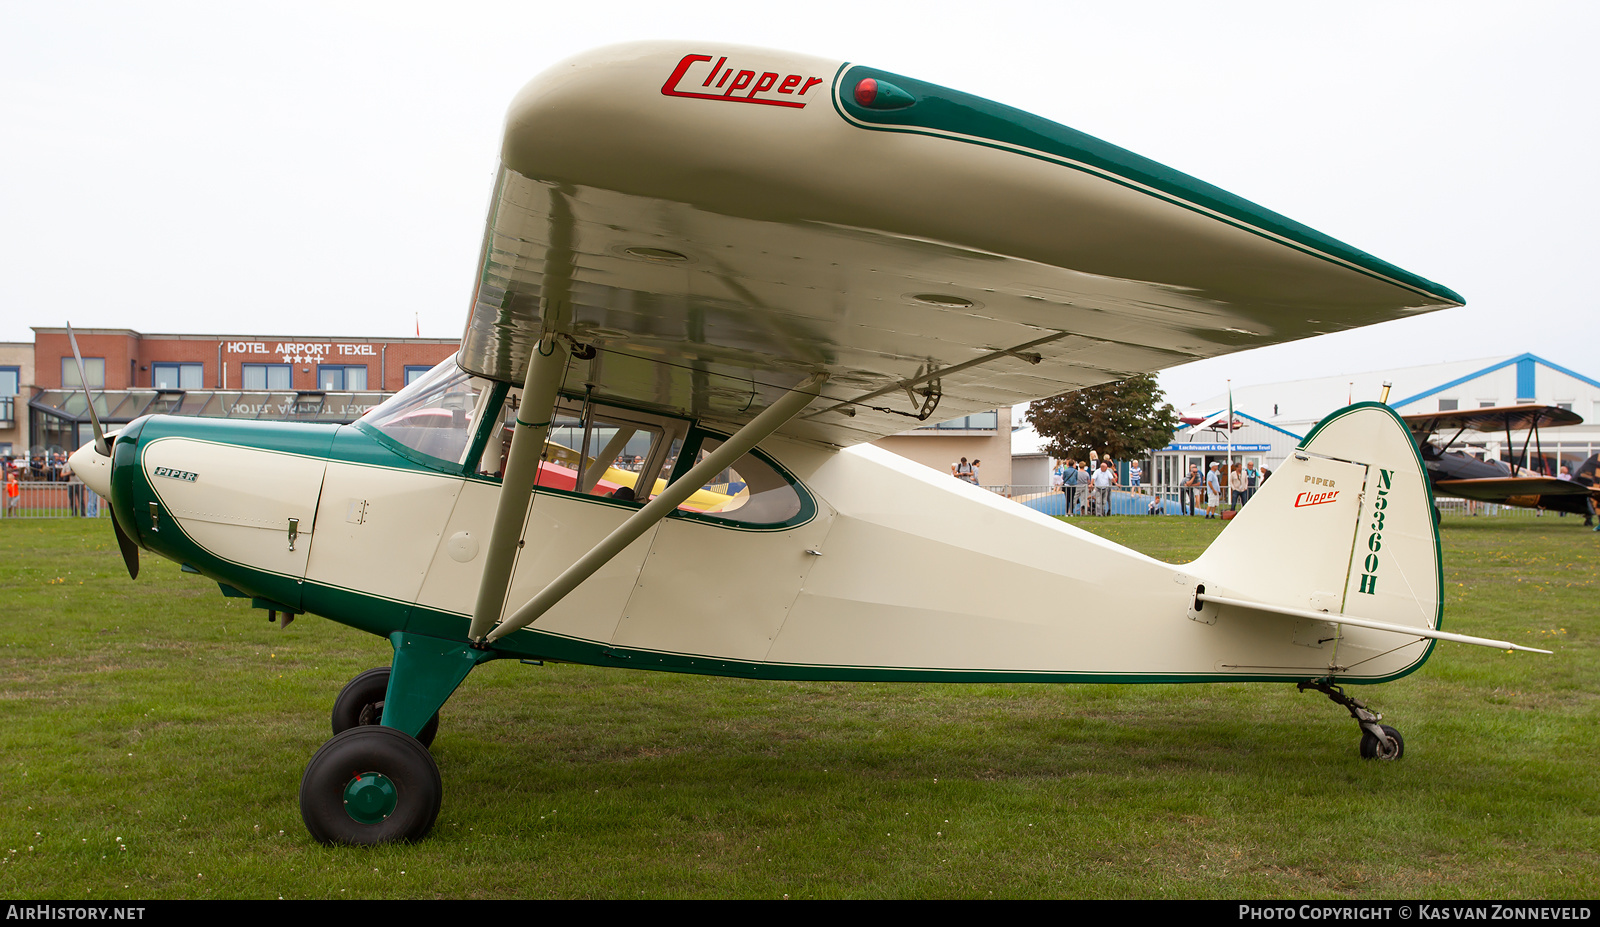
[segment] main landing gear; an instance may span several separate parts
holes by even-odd
[[[339,693],[332,712],[333,737],[316,752],[304,772],[299,795],[303,821],[314,839],[327,844],[371,845],[420,839],[432,828],[442,806],[441,774],[428,748],[438,730],[439,710],[475,665],[498,656],[495,652],[454,641],[397,631],[389,636],[396,653],[391,666],[372,669],[355,677]]]
[[[1325,680],[1315,680],[1296,684],[1299,691],[1313,689],[1326,695],[1334,702],[1346,708],[1362,730],[1362,738],[1360,744],[1360,755],[1365,759],[1398,760],[1403,756],[1404,743],[1399,731],[1392,726],[1381,724],[1382,715],[1369,709],[1359,700],[1344,694],[1342,688]]]
[[[325,844],[368,845],[421,839],[432,827],[442,804],[441,774],[428,749],[438,731],[439,717],[436,711],[414,738],[402,731],[381,724],[391,671],[387,666],[364,671],[346,684],[335,700],[331,719],[334,736],[317,751],[304,772],[299,795],[303,820],[312,837]]]

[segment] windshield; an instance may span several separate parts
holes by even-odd
[[[490,382],[462,371],[452,356],[364,415],[359,421],[377,429],[390,438],[420,453],[447,463],[462,464],[469,448],[473,426],[478,419],[480,402],[488,399]]]

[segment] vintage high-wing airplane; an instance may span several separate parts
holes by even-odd
[[[322,842],[376,843],[425,835],[441,807],[440,773],[428,751],[440,708],[477,663],[508,658],[776,679],[1079,682],[1287,681],[1326,692],[1360,723],[1363,756],[1399,757],[1401,738],[1340,686],[1393,680],[1419,667],[1438,638],[1512,647],[1441,631],[1440,562],[1425,466],[1403,422],[1384,405],[1361,403],[1327,417],[1203,556],[1184,567],[1161,563],[866,444],[921,421],[982,411],[1204,357],[1462,304],[1457,294],[1226,192],[1068,128],[976,97],[866,66],[743,47],[650,43],[599,50],[561,63],[528,85],[512,104],[461,351],[350,427],[144,417],[76,452],[73,468],[110,500],[130,571],[143,547],[284,614],[316,613],[390,639],[393,664],[355,677],[334,702],[334,735],[308,763],[299,795],[306,827]]]
[[[1427,467],[1429,481],[1435,494],[1517,507],[1543,509],[1582,515],[1590,525],[1594,515],[1592,477],[1562,480],[1550,474],[1478,458],[1464,452],[1451,450],[1465,432],[1487,435],[1503,432],[1508,453],[1522,460],[1545,460],[1539,440],[1539,428],[1579,425],[1584,419],[1572,411],[1553,406],[1521,404],[1508,406],[1422,413],[1404,416]],[[1520,453],[1511,438],[1513,432],[1526,432]],[[1533,458],[1527,457],[1530,443],[1534,450]],[[1453,428],[1449,438],[1442,437]]]

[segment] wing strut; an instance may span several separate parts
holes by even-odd
[[[502,484],[469,636],[470,640],[479,641],[500,617],[539,470],[539,465],[555,406],[558,389],[570,355],[568,342],[548,333],[540,342],[529,363]]]
[[[1020,359],[1027,363],[1036,365],[1042,361],[1042,355],[1026,350],[1067,337],[1071,332],[1060,331],[1008,348],[998,349],[966,362],[942,368],[930,368],[915,376],[828,406],[807,415],[808,420],[838,410],[854,415],[853,406],[902,389],[909,393],[914,387],[1005,357]]]
[[[742,427],[725,442],[630,517],[487,635],[487,641],[492,641],[527,626],[538,619],[566,595],[679,506],[711,479],[803,410],[816,396],[815,390],[826,378],[826,374],[818,374],[801,383]],[[479,640],[479,620],[476,616],[472,628],[473,640]]]

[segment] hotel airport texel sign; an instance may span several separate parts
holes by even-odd
[[[1206,453],[1225,453],[1231,451],[1237,453],[1267,452],[1272,449],[1271,444],[1248,444],[1236,443],[1231,445],[1224,443],[1174,443],[1169,445],[1163,450],[1171,452]]]
[[[306,363],[328,361],[352,357],[366,357],[377,356],[377,352],[372,344],[283,342],[238,341],[224,343],[228,354],[261,355],[272,357],[281,357],[281,363]]]
[[[372,344],[305,342],[225,341],[225,350],[228,354],[257,356],[287,364],[337,361],[349,358],[378,356]],[[296,409],[296,401],[258,404],[238,403],[229,408],[235,415],[288,414]],[[359,416],[370,410],[371,404],[347,404],[340,407],[324,410],[339,414]]]

